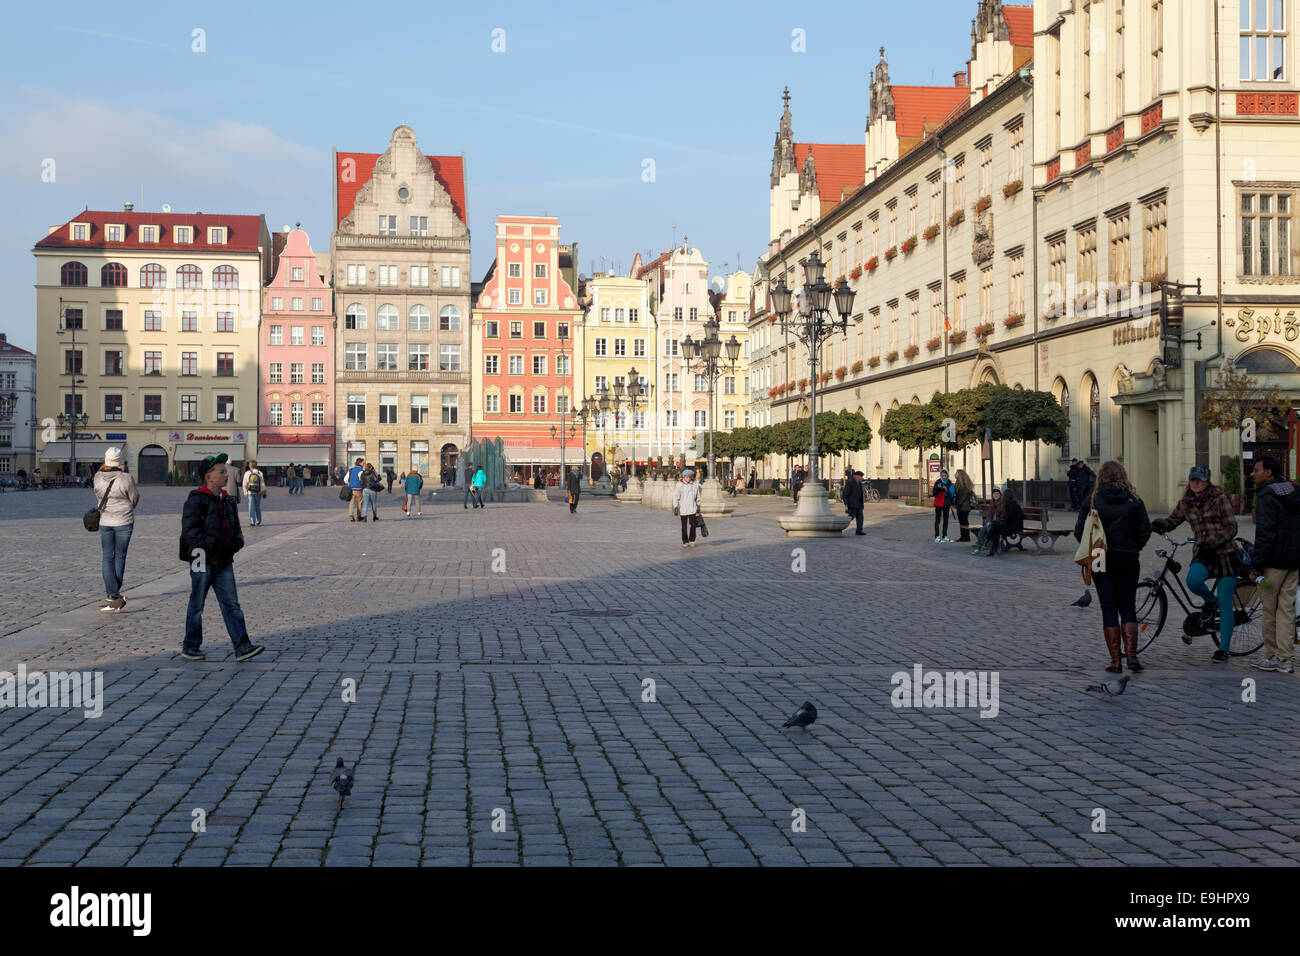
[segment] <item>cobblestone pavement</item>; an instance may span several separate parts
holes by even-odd
[[[962,546],[933,544],[930,513],[887,502],[869,506],[866,538],[786,540],[773,523],[788,501],[749,497],[694,550],[682,550],[671,514],[585,497],[574,517],[560,500],[463,510],[459,494],[425,503],[422,519],[402,519],[397,496],[381,495],[381,522],[352,524],[331,488],[292,498],[275,488],[235,567],[250,631],[268,653],[236,666],[213,599],[205,616],[206,663],[179,658],[189,575],[174,555],[184,489],[146,488],[128,562],[125,613],[99,613],[99,542],[79,525],[90,493],[71,491],[1,495],[0,670],[100,669],[106,704],[98,720],[70,708],[0,708],[0,864],[919,864],[1238,864],[1300,862],[1299,761],[1289,735],[1300,719],[1296,677],[1210,663],[1207,638],[1185,648],[1171,624],[1143,658],[1147,668],[1113,704],[1082,692],[1106,663],[1098,610],[1069,607],[1083,588],[1067,553],[975,558]],[[894,708],[892,674],[925,669],[995,671],[999,679],[996,717],[972,707]],[[340,811],[328,779],[337,755],[356,768],[355,793]],[[821,715],[809,734],[780,730],[781,721],[807,698]],[[1244,679],[1257,679],[1258,702],[1242,703]],[[204,811],[206,831],[193,832],[194,810]],[[356,681],[355,703],[343,701],[346,680]]]

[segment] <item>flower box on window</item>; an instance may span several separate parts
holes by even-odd
[[[990,195],[986,195],[979,198],[974,206],[974,212],[978,215],[988,210],[991,206],[992,200]]]
[[[936,336],[926,342],[926,349],[932,352],[936,351],[942,347],[942,336]]]
[[[864,264],[864,268],[869,272],[873,272],[878,268],[879,262],[879,257],[873,256]]]
[[[859,266],[852,269],[849,275],[851,279],[856,280],[862,277],[863,271],[862,267]]]
[[[966,341],[967,335],[966,330],[958,330],[949,334],[949,343],[954,346],[960,345]]]
[[[974,329],[974,334],[979,338],[986,338],[994,331],[994,325],[990,322],[986,322],[976,326]]]
[[[898,358],[899,354],[897,350],[891,350],[885,357],[886,361],[891,363],[895,362]]]
[[[782,384],[776,387],[777,395],[784,395],[789,390],[789,386],[786,384]]]
[[[905,349],[903,355],[910,360],[919,354],[919,346],[912,344]]]
[[[798,383],[798,387],[800,391],[804,391],[808,388],[809,380],[808,378],[801,378]]]
[[[829,382],[833,374],[829,371],[823,371],[818,377],[818,382],[821,384],[825,384]]]
[[[856,374],[861,373],[863,369],[863,364],[862,360],[858,360],[853,363],[851,369],[851,373]]]
[[[931,241],[939,234],[940,228],[938,224],[932,224],[923,231],[922,236],[926,241]]]
[[[965,213],[963,209],[958,209],[949,216],[947,223],[950,230],[965,221]]]
[[[917,247],[917,237],[914,235],[907,238],[902,244],[901,249],[905,254],[909,254]]]
[[[879,356],[872,356],[867,360],[867,364],[869,367],[874,369],[880,365],[881,360]]]
[[[895,246],[891,246],[886,250],[885,255],[886,260],[891,260],[897,256],[898,252],[898,248]]]
[[[1013,329],[1023,324],[1025,319],[1024,313],[1011,313],[1003,321],[1004,326],[1009,329]]]
[[[1023,190],[1023,181],[1018,179],[1005,185],[1003,191],[1004,198],[1010,198]]]
[[[835,370],[835,378],[841,381],[848,375],[848,367],[842,366]]]
[[[771,388],[768,392],[769,399],[774,398],[777,393],[777,388]]]

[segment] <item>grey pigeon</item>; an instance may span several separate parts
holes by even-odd
[[[1097,685],[1090,685],[1084,689],[1089,692],[1099,692],[1104,695],[1103,699],[1109,700],[1123,694],[1130,679],[1128,673],[1118,677],[1107,680]]]
[[[342,807],[344,798],[351,794],[355,777],[344,769],[344,761],[340,756],[337,760],[332,778],[332,787],[339,795],[339,807]]]
[[[1085,590],[1084,594],[1079,598],[1073,602],[1071,606],[1082,608],[1090,606],[1092,601],[1091,590]]]
[[[798,726],[807,734],[807,728],[817,720],[817,710],[811,701],[805,701],[799,709],[782,725],[783,729]]]

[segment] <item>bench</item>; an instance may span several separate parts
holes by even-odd
[[[1026,536],[1035,544],[1037,554],[1054,552],[1055,541],[1060,537],[1073,536],[1074,528],[1050,528],[1051,514],[1049,507],[1023,506],[1024,523],[1022,532],[1003,535],[1003,543],[1006,548],[1014,547],[1024,552],[1023,540]],[[981,516],[987,520],[990,504],[985,503],[980,506]],[[1039,526],[1034,528],[1028,526],[1032,522]]]

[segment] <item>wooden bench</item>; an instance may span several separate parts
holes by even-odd
[[[1072,526],[1068,528],[1050,528],[1051,514],[1049,507],[1022,506],[1024,517],[1023,531],[1002,536],[1004,548],[1014,547],[1024,552],[1023,540],[1026,536],[1035,544],[1037,554],[1054,552],[1055,541],[1060,537],[1073,536],[1074,530]],[[987,521],[990,505],[985,502],[980,508],[981,515]],[[1036,523],[1038,528],[1028,527],[1031,522]]]

